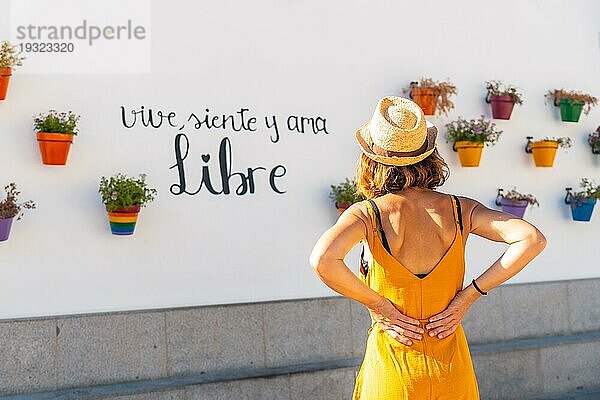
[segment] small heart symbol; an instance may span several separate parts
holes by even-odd
[[[204,154],[201,156],[203,161],[206,162],[208,162],[210,158],[210,154]]]

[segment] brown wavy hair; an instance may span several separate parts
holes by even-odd
[[[374,161],[361,152],[355,179],[358,193],[363,195],[368,199],[378,197],[388,193],[399,191],[411,187],[416,187],[432,189],[442,185],[449,176],[449,170],[448,166],[436,148],[431,154],[423,160],[415,164],[404,166],[393,166],[387,165]]]

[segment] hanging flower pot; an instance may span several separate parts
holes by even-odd
[[[335,206],[338,211],[340,215],[353,204],[349,202],[335,202]]]
[[[592,153],[597,155],[600,154],[600,125],[596,130],[596,131],[589,135],[588,138],[588,144],[590,145]]]
[[[12,45],[7,41],[2,41],[0,45],[0,100],[5,100],[14,67],[22,65],[22,61],[26,58],[20,56],[20,52],[17,52],[17,45]]]
[[[503,189],[498,189],[497,197],[495,202],[497,206],[502,207],[502,211],[516,216],[522,219],[528,205],[536,206],[539,205],[538,201],[533,195],[520,193],[514,188],[504,195]]]
[[[432,88],[423,88],[415,87],[411,89],[410,98],[416,102],[422,109],[425,115],[434,115],[436,110],[436,106],[439,98],[439,92]]]
[[[559,143],[552,141],[541,141],[539,142],[531,143],[530,145],[531,153],[533,154],[535,165],[538,167],[552,167],[558,147]]]
[[[138,204],[127,208],[117,208],[111,211],[107,207],[109,222],[112,234],[117,235],[133,235],[139,212],[141,208]]]
[[[597,104],[598,100],[597,98],[587,94],[575,91],[567,91],[560,89],[562,90],[556,90],[550,91],[545,95],[546,99],[550,99],[556,107],[560,107],[561,120],[567,122],[578,122],[582,112],[586,115],[590,112],[591,108]]]
[[[145,174],[140,174],[139,179],[128,177],[123,174],[119,173],[109,178],[102,177],[100,183],[99,191],[108,214],[109,223],[112,234],[122,236],[133,235],[141,207],[154,200],[157,192],[156,189],[149,188],[145,180]]]
[[[525,150],[528,153],[532,153],[536,167],[552,167],[555,159],[556,152],[559,146],[567,148],[572,146],[572,141],[569,137],[553,138],[547,138],[537,141],[532,141],[533,137],[527,136],[528,141]]]
[[[18,197],[20,193],[17,189],[15,183],[11,183],[5,186],[6,198],[2,201],[0,201],[0,242],[8,240],[13,222],[15,217],[19,220],[21,219],[23,214],[22,209],[35,209],[35,203],[31,200],[21,203],[17,201]]]
[[[52,133],[44,132],[39,132],[36,134],[42,159],[42,163],[46,165],[66,165],[69,152],[73,139],[73,134]]]
[[[509,95],[491,95],[488,99],[488,101],[491,105],[492,113],[492,118],[497,119],[509,120],[511,116],[514,107],[514,103]]]
[[[582,102],[575,102],[568,99],[564,98],[559,101],[561,120],[565,122],[578,122],[583,109],[584,103]]]
[[[48,165],[66,165],[67,159],[74,135],[77,135],[77,124],[80,117],[70,111],[67,113],[58,113],[54,110],[50,110],[48,113],[39,115],[34,117],[34,125],[37,132],[36,136],[38,142],[43,164]]]
[[[586,199],[579,202],[573,200],[570,204],[572,213],[572,217],[574,221],[583,221],[587,222],[591,220],[592,214],[597,201],[594,197],[594,199]]]
[[[523,104],[522,95],[516,86],[512,85],[505,85],[499,81],[488,81],[486,84],[487,91],[486,100],[487,103],[491,104],[492,116],[495,119],[509,120],[510,118],[515,104]]]
[[[480,142],[464,141],[459,141],[454,143],[454,150],[458,152],[460,162],[462,167],[477,167],[479,166],[484,144]]]
[[[520,218],[523,218],[526,209],[528,204],[526,200],[509,200],[503,198],[501,201],[502,211],[512,214]]]
[[[0,100],[5,100],[7,94],[8,88],[12,74],[12,68],[0,68]]]
[[[496,143],[502,131],[496,128],[496,124],[486,119],[482,116],[478,119],[465,120],[461,117],[450,123],[446,124],[447,131],[446,134],[446,142],[453,142],[453,150],[458,152],[461,166],[466,167],[475,167],[479,166],[482,152],[484,145],[492,145]]]
[[[586,222],[590,221],[593,213],[593,210],[598,198],[600,198],[600,186],[595,184],[587,178],[583,178],[579,186],[583,187],[583,191],[572,193],[572,188],[566,188],[567,193],[565,199],[566,204],[570,205],[573,220]]]
[[[10,217],[12,218],[6,218],[0,219],[0,242],[8,240],[9,237],[12,224],[14,218]]]
[[[365,200],[365,197],[357,192],[356,183],[348,178],[344,178],[346,180],[338,185],[330,185],[331,191],[329,196],[334,202],[335,206],[338,211],[340,215],[348,208],[354,203],[360,201]]]
[[[449,100],[449,97],[457,93],[456,87],[449,82],[437,82],[429,78],[422,78],[420,82],[411,82],[409,88],[402,90],[406,93],[408,93],[410,98],[421,107],[425,115],[434,115],[436,111],[447,115],[448,111],[455,107],[454,106],[453,102]]]

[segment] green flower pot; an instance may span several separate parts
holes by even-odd
[[[583,108],[584,104],[583,102],[574,102],[568,99],[562,98],[559,103],[561,116],[561,120],[565,122],[578,122]]]

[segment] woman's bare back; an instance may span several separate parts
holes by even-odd
[[[426,274],[432,271],[454,242],[456,235],[456,226],[451,195],[427,189],[409,189],[393,194],[389,193],[374,200],[381,213],[382,227],[384,231],[393,257],[408,270],[414,274]],[[466,209],[469,216],[469,202],[461,198],[461,208]],[[372,243],[373,238],[369,231],[368,243]],[[364,213],[368,223],[368,216],[365,205]]]

